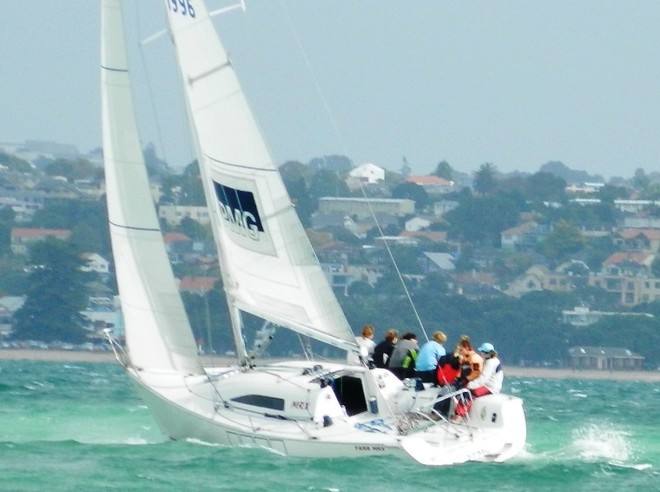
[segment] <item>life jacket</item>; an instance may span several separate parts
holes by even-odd
[[[418,353],[418,351],[414,349],[410,349],[406,355],[406,356],[403,361],[402,366],[404,369],[413,370],[415,369],[415,364]]]
[[[440,357],[438,364],[436,374],[437,381],[440,386],[450,385],[455,383],[460,374],[460,365],[458,357],[452,354]]]

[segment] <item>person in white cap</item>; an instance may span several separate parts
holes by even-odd
[[[502,387],[504,375],[500,361],[494,347],[491,343],[486,342],[479,346],[478,351],[482,353],[484,358],[484,365],[481,374],[475,379],[469,382],[467,386],[472,392],[473,396],[477,397],[489,394],[495,394],[500,393]]]

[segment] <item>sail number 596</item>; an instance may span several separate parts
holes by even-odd
[[[179,12],[185,16],[189,16],[194,19],[195,15],[195,10],[192,5],[190,0],[169,0],[168,3],[170,9],[174,12]]]

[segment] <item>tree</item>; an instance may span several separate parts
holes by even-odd
[[[450,165],[446,160],[442,160],[437,164],[436,168],[432,174],[432,175],[443,178],[451,182],[453,174],[453,170]]]
[[[73,237],[82,251],[94,251],[103,254],[108,254],[110,250],[110,242],[107,221],[107,210],[104,200],[96,201],[83,201],[63,200],[48,203],[43,209],[36,211],[32,219],[31,226],[54,229],[70,229],[76,233]]]
[[[181,221],[181,223],[178,229],[183,233],[190,238],[194,240],[210,240],[212,237],[212,232],[209,226],[203,225],[189,217],[184,217]]]
[[[392,191],[392,197],[400,199],[409,199],[414,201],[415,203],[416,210],[421,211],[428,205],[429,201],[428,195],[426,191],[423,187],[415,183],[409,182],[405,182],[396,186]]]
[[[321,169],[312,176],[309,187],[309,194],[315,202],[322,197],[345,197],[350,195],[348,188],[345,182],[339,178],[336,172],[326,169]]]
[[[598,192],[597,197],[604,203],[613,203],[615,199],[627,198],[629,194],[627,188],[620,186],[614,186],[609,184],[602,187]]]
[[[651,265],[651,270],[655,278],[660,278],[660,257],[655,257]]]
[[[497,168],[491,163],[483,163],[475,174],[474,181],[474,188],[477,193],[484,194],[488,194],[494,191],[497,185]]]
[[[34,174],[35,170],[31,164],[27,161],[19,158],[15,156],[0,152],[0,163],[8,168],[13,171],[17,171],[21,173],[25,173]]]
[[[474,243],[495,246],[499,246],[501,239],[501,232],[517,224],[520,216],[520,202],[515,194],[497,194],[492,196],[478,197],[466,196],[461,199],[459,207],[446,213],[443,217],[450,223],[449,234],[452,238],[467,240]]]
[[[308,164],[309,168],[313,171],[327,170],[335,172],[346,173],[350,171],[353,166],[352,162],[348,157],[341,155],[332,155],[328,156],[325,156],[312,159]]]
[[[29,262],[34,268],[28,279],[27,298],[24,305],[15,313],[13,338],[22,340],[59,341],[73,343],[80,343],[86,340],[85,319],[79,312],[87,306],[87,291],[84,281],[86,274],[79,269],[84,265],[78,250],[70,243],[52,238],[34,244],[29,250]]]
[[[163,194],[158,203],[165,204],[171,204],[197,206],[204,206],[206,203],[199,168],[196,161],[186,167],[182,174],[163,176],[161,180],[161,189]]]
[[[90,177],[94,175],[95,169],[93,165],[88,160],[84,159],[69,160],[67,159],[57,159],[47,165],[43,172],[50,176],[65,176],[70,183],[77,179],[81,179]]]
[[[527,195],[530,200],[540,201],[557,202],[562,203],[566,201],[566,180],[546,172],[538,172],[528,177],[526,181]]]
[[[307,179],[309,172],[308,167],[297,161],[288,161],[279,168],[280,173],[288,193],[292,201],[296,208],[296,211],[304,227],[309,227],[311,224],[311,216],[316,209],[315,203],[310,196],[307,186]]]
[[[301,178],[306,181],[309,179],[311,173],[309,167],[302,163],[298,161],[287,161],[279,167],[279,171],[281,176],[285,183],[288,181],[297,181]]]
[[[0,209],[0,256],[7,254],[11,251],[10,247],[11,237],[11,230],[14,226],[16,213],[9,205]]]
[[[650,179],[645,173],[644,169],[641,168],[637,168],[634,173],[634,176],[632,180],[632,184],[633,188],[639,191],[644,191],[650,183]]]
[[[583,249],[586,243],[584,238],[579,229],[574,225],[566,221],[560,221],[555,224],[552,232],[540,243],[540,251],[548,258],[554,260],[562,259],[569,255],[577,252]]]

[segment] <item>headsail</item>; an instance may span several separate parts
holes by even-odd
[[[169,24],[182,76],[185,96],[197,139],[200,167],[208,203],[214,223],[214,231],[222,259],[224,285],[230,305],[301,333],[345,349],[355,349],[354,335],[324,275],[247,103],[227,53],[219,40],[208,12],[201,1],[188,0],[184,2],[167,2]]]
[[[186,373],[201,373],[196,347],[183,305],[174,278],[164,245],[162,235],[152,199],[135,121],[126,53],[120,0],[102,0],[102,60],[101,64],[104,162],[111,239],[125,326],[127,346],[132,364],[138,368],[166,370],[171,369]]]

